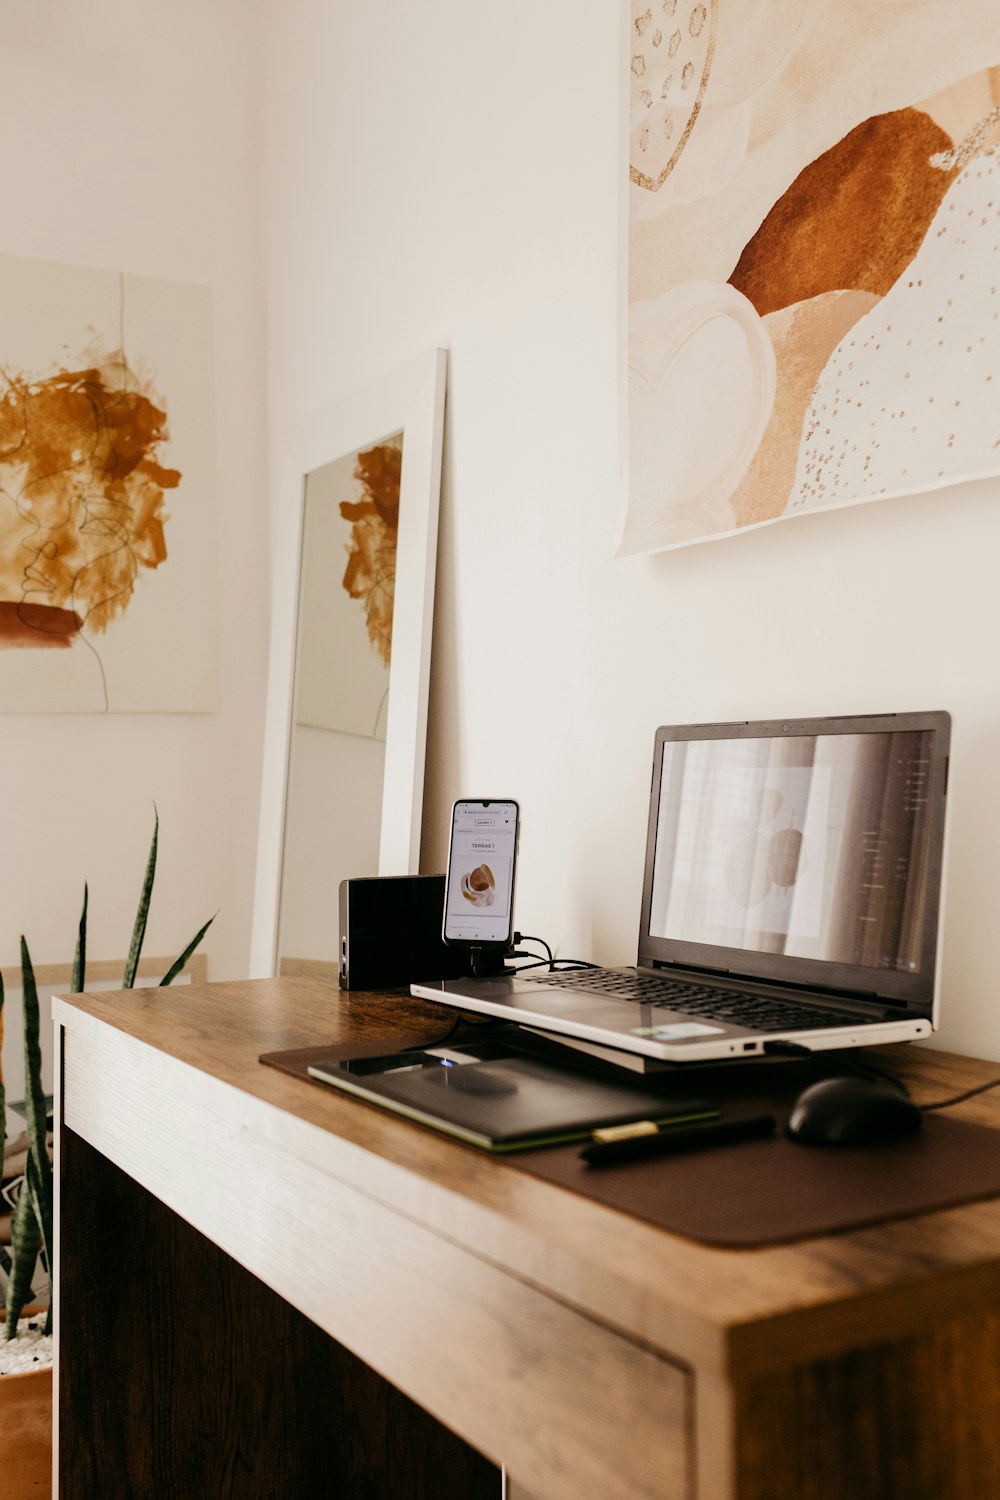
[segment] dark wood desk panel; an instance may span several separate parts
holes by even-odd
[[[344,995],[320,980],[285,980],[75,997],[56,1005],[65,1036],[65,1126],[161,1206],[163,1216],[184,1218],[227,1259],[264,1280],[267,1289],[512,1475],[537,1500],[696,1496],[701,1500],[882,1500],[998,1494],[999,1383],[991,1378],[1000,1312],[1000,1203],[989,1202],[808,1243],[743,1252],[713,1250],[659,1231],[396,1118],[259,1066],[261,1051],[392,1035],[404,1020],[415,1035],[435,1036],[449,1024],[449,1013],[399,996]],[[915,1048],[883,1049],[909,1074],[917,1098],[936,1098],[999,1072],[1000,1067]],[[961,1107],[962,1117],[1000,1125],[1000,1099],[988,1094]],[[62,1287],[71,1295],[74,1253],[65,1200]],[[73,1353],[68,1337],[58,1357],[67,1392]],[[946,1452],[950,1487],[936,1490]],[[916,1437],[901,1413],[922,1414]]]
[[[62,1500],[87,1500],[114,1495],[136,1500],[263,1500],[295,1497],[379,1500],[398,1495],[427,1500],[445,1494],[464,1500],[499,1500],[502,1480],[498,1468],[463,1442],[80,1138],[64,1127],[62,1213],[74,1246],[64,1257],[60,1304],[61,1358],[58,1403]]]

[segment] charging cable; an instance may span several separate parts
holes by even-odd
[[[591,969],[601,967],[586,960],[567,958],[554,957],[552,948],[543,938],[515,931],[513,935],[514,948],[505,956],[509,958],[528,959],[532,961],[520,965],[517,972],[536,967],[545,967],[551,972],[556,970]],[[547,956],[543,958],[529,950],[520,950],[519,945],[523,942],[531,942],[539,944],[544,949]]]

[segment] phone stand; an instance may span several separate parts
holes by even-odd
[[[471,977],[476,978],[485,978],[498,977],[516,972],[504,963],[510,949],[487,948],[470,944]]]

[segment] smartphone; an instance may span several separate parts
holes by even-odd
[[[453,805],[442,933],[445,941],[490,948],[502,952],[510,946],[514,928],[514,888],[519,829],[519,806],[513,799],[472,799],[456,801]]]

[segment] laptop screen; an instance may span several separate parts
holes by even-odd
[[[664,729],[657,736],[640,960],[686,961],[769,978],[839,987],[920,1004],[931,999],[940,877],[948,716],[931,714],[876,719]]]

